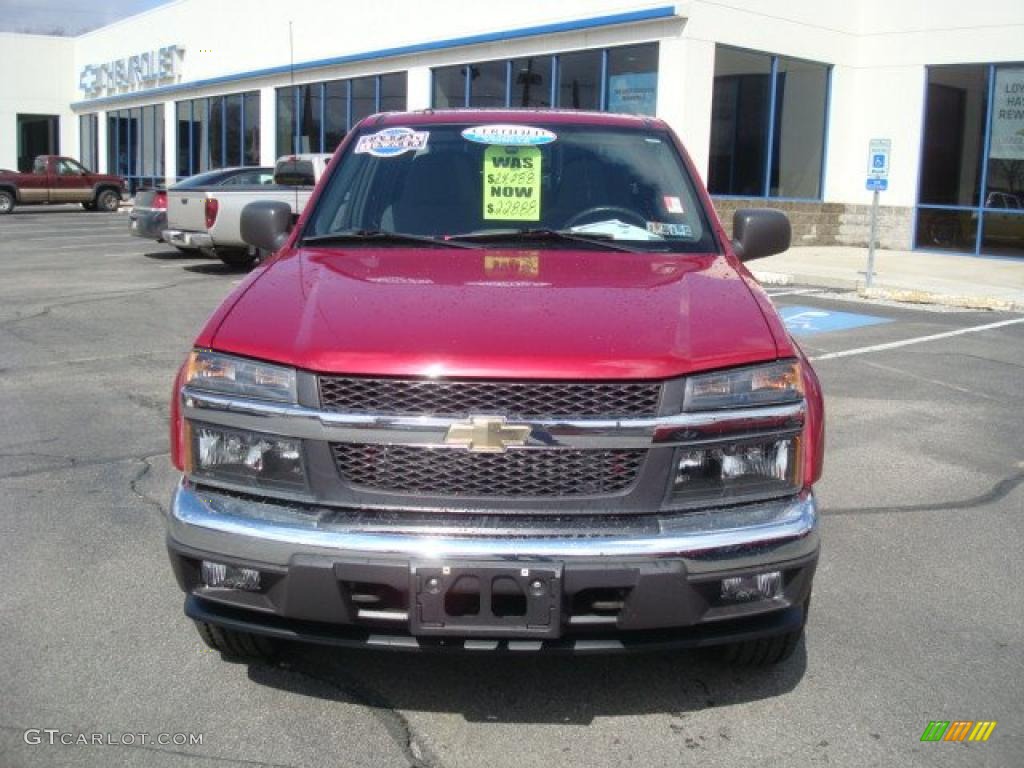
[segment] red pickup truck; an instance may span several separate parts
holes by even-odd
[[[249,204],[240,222],[245,241],[272,254],[221,304],[203,329],[174,384],[170,430],[173,462],[183,473],[167,516],[169,557],[202,640],[229,656],[268,654],[279,639],[388,649],[579,653],[719,645],[736,664],[768,664],[788,658],[802,638],[820,546],[814,486],[823,469],[824,415],[821,389],[812,368],[743,262],[788,248],[790,223],[778,210],[740,210],[729,240],[677,136],[657,119],[584,112],[432,110],[367,117],[344,141],[297,223],[288,205],[268,201]]]
[[[35,157],[32,173],[0,172],[0,214],[11,213],[17,205],[68,203],[80,203],[86,210],[117,211],[126,187],[125,180],[117,176],[93,173],[71,158],[47,155]]]

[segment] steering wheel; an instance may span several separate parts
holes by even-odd
[[[570,229],[574,226],[581,220],[598,213],[613,213],[624,214],[627,218],[631,218],[635,222],[639,222],[640,228],[646,228],[647,221],[637,212],[620,206],[593,206],[577,213],[569,218],[563,226],[563,229]]]

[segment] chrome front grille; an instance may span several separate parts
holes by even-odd
[[[408,379],[379,379],[321,376],[319,382],[321,408],[334,412],[466,417],[472,414],[503,415],[513,419],[560,418],[622,418],[653,417],[657,414],[662,387],[660,382],[628,382],[590,383],[461,381]]]
[[[331,448],[340,475],[351,485],[373,491],[464,497],[562,497],[615,494],[629,489],[635,483],[647,450],[513,449],[503,453],[472,453],[462,449],[346,443],[332,443]]]

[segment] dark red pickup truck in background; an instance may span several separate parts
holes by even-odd
[[[386,649],[582,653],[721,644],[735,663],[777,663],[792,654],[803,634],[818,555],[818,514],[812,486],[822,474],[824,405],[817,377],[744,262],[787,249],[790,224],[779,210],[739,210],[730,241],[678,139],[661,120],[584,112],[433,110],[372,116],[348,134],[297,223],[285,202],[253,202],[242,211],[244,241],[273,254],[229,296],[206,323],[176,381],[171,409],[172,462],[184,473],[168,513],[168,549],[191,616],[204,642],[230,656],[268,654],[274,638]]]
[[[118,176],[93,173],[71,158],[51,155],[42,155],[35,158],[32,173],[0,172],[0,214],[9,214],[19,205],[70,203],[80,203],[86,210],[117,211],[126,188],[125,180]]]

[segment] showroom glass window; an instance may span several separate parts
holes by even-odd
[[[716,46],[708,184],[710,193],[717,195],[817,200],[821,198],[830,78],[830,67],[825,64],[720,46]]]
[[[510,62],[504,61],[494,61],[468,65],[469,85],[469,106],[483,108],[501,108],[506,106],[507,92],[510,70]]]
[[[164,181],[164,106],[159,104],[107,112],[107,172],[125,177],[130,195],[139,189],[161,185]]]
[[[407,74],[403,72],[368,77],[312,83],[278,88],[276,92],[276,156],[297,153],[333,152],[347,133],[360,120],[377,112],[405,110],[407,101]]]
[[[583,51],[559,55],[557,73],[558,78],[557,107],[562,108],[597,110],[601,108],[601,67],[602,51]]]
[[[258,165],[260,153],[260,107],[258,90],[247,92],[176,102],[176,175],[179,179],[218,168],[248,165]]]
[[[80,133],[80,142],[79,159],[82,166],[94,173],[98,170],[98,115],[94,114],[81,115],[79,119]]]
[[[615,112],[654,116],[656,112],[656,102],[658,59],[658,45],[636,45],[619,48],[609,49],[607,55],[606,70],[607,110]]]
[[[489,107],[586,109],[655,115],[658,68],[658,43],[649,43],[624,47],[568,52],[549,55],[455,65],[432,69],[432,106],[436,108],[461,107]]]
[[[553,74],[556,58],[552,56],[536,56],[511,60],[511,76],[509,106],[516,108],[543,108],[552,106],[554,97],[552,90]]]
[[[928,67],[914,247],[1024,257],[1024,64],[934,66]]]
[[[450,67],[436,68],[432,70],[432,107],[438,109],[463,107],[467,105],[466,98],[466,66],[461,65]]]

